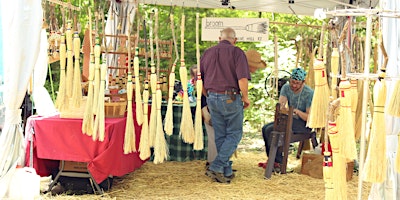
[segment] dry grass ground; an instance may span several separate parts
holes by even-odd
[[[316,179],[299,173],[301,161],[291,158],[290,163],[295,170],[295,172],[284,175],[276,174],[269,180],[264,179],[264,170],[257,166],[258,162],[265,161],[266,157],[264,151],[240,149],[236,158],[233,158],[234,164],[234,168],[237,169],[236,178],[229,184],[221,184],[213,181],[205,175],[205,161],[175,162],[166,162],[162,164],[154,164],[150,162],[145,163],[141,168],[123,177],[114,178],[114,184],[111,190],[102,195],[65,195],[51,196],[48,194],[42,195],[43,199],[54,199],[58,200],[69,199],[163,199],[268,199],[281,200],[324,199],[324,183],[322,179]],[[358,177],[355,175],[352,180],[348,182],[348,199],[357,199],[357,191]],[[367,199],[370,187],[370,184],[364,182],[363,189],[363,195],[362,199]]]

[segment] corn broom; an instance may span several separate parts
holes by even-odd
[[[153,162],[156,164],[162,163],[167,159],[168,155],[168,149],[164,134],[163,128],[162,125],[161,104],[162,98],[162,93],[160,88],[160,84],[158,84],[157,87],[156,95],[157,101],[156,99],[157,105],[157,111],[155,111],[157,114],[157,132],[155,138],[154,154],[154,158]]]
[[[335,134],[338,132],[334,129],[330,129],[330,128],[334,128],[332,122],[332,126],[330,122],[335,121],[334,114],[334,107],[332,103],[330,103],[329,106],[329,112],[327,113],[328,117],[328,121],[326,125],[325,130],[329,130],[324,134],[324,150],[323,155],[324,153],[323,168],[323,177],[325,185],[325,199],[328,200],[332,199],[334,195],[334,191],[333,172],[332,154],[329,150],[329,137],[328,139],[329,134]]]
[[[165,121],[164,128],[165,133],[170,136],[173,134],[173,97],[175,78],[175,70],[176,64],[179,58],[179,54],[177,44],[175,33],[174,20],[174,16],[172,13],[170,16],[170,21],[171,21],[170,25],[172,33],[173,40],[176,58],[173,63],[169,77],[168,102],[166,114],[164,120]]]
[[[132,103],[133,87],[132,82],[132,74],[129,70],[128,74],[127,91],[127,102],[128,100],[127,107],[128,108],[127,115],[125,131],[124,148],[124,154],[128,154],[132,152],[136,152],[136,151],[135,130],[133,118]],[[128,57],[130,57],[130,48],[128,48]]]
[[[186,15],[182,14],[181,23],[181,57],[180,76],[182,84],[183,96],[183,103],[182,116],[180,128],[180,133],[184,142],[191,144],[194,142],[194,134],[193,121],[188,97],[187,86],[187,70],[185,65],[184,54],[184,43],[185,21],[185,16]]]
[[[90,137],[93,133],[94,118],[93,113],[93,105],[92,107],[93,99],[93,93],[94,93],[93,89],[94,69],[94,56],[91,52],[90,57],[89,73],[88,82],[89,82],[88,91],[87,101],[86,103],[84,115],[82,125],[82,133],[86,134]]]
[[[72,90],[73,88],[72,95],[72,106],[76,108],[80,107],[82,99],[82,89],[81,80],[80,61],[80,47],[81,42],[77,30],[74,35],[74,58],[75,56],[74,65],[73,79],[73,83]]]
[[[104,58],[104,61],[101,67],[100,76],[100,86],[98,94],[97,110],[97,114],[95,119],[93,135],[92,134],[92,139],[95,140],[97,139],[97,134],[94,133],[98,133],[98,140],[100,141],[104,141],[105,133],[105,119],[104,100],[104,93],[106,84],[106,80],[107,68],[106,61]]]
[[[67,51],[67,60],[66,79],[66,91],[68,102],[70,97],[72,97],[73,83],[73,67],[74,69],[73,62],[73,55],[72,42],[72,38],[71,23],[69,20],[67,27],[66,33]]]
[[[60,51],[60,80],[57,98],[56,102],[56,106],[60,112],[64,111],[66,109],[67,105],[68,99],[66,95],[66,71],[65,66],[66,68],[66,51],[65,36],[63,35],[61,36]]]
[[[368,150],[366,158],[363,173],[364,171],[364,181],[375,183],[382,183],[386,178],[387,163],[386,160],[386,125],[385,121],[384,112],[386,100],[386,83],[384,79],[384,75],[385,74],[381,73],[380,78],[376,82],[374,86],[373,99],[374,97],[374,111],[371,130]]]
[[[201,73],[200,68],[197,72],[196,90],[197,94],[196,99],[196,106],[195,121],[195,125],[194,129],[195,131],[194,146],[194,150],[201,150],[204,148],[203,135],[202,119],[201,106],[201,98],[203,87],[203,83],[201,77]],[[200,56],[199,37],[199,14],[200,13],[196,12],[196,50],[197,66],[200,66]]]
[[[145,81],[144,89],[143,94],[143,101],[144,105],[143,110],[143,121],[142,125],[140,141],[139,146],[139,150],[140,154],[139,155],[142,161],[148,158],[149,158],[151,153],[150,154],[149,137],[149,132],[148,125],[149,127],[148,120],[148,102],[149,98],[148,81]]]
[[[152,20],[149,21],[150,24],[149,33],[151,61],[150,65],[151,67],[150,83],[152,95],[151,101],[152,99],[151,108],[150,118],[149,127],[149,146],[154,148],[157,125],[157,113],[156,106],[157,108],[156,99],[156,98],[157,76],[155,70],[154,56],[153,41],[153,35]]]
[[[343,138],[344,138],[342,147],[341,152],[348,160],[353,160],[357,158],[357,154],[355,138],[354,131],[354,124],[352,115],[351,110],[351,93],[350,91],[351,85],[349,81],[342,78],[339,85],[340,95],[340,121],[338,129]]]
[[[314,96],[311,104],[310,111],[307,122],[307,126],[311,128],[321,128],[325,127],[326,121],[327,121],[326,116],[327,111],[328,113],[329,97],[330,93],[327,81],[326,71],[324,63],[322,59],[323,51],[323,47],[324,35],[325,25],[322,26],[320,42],[318,59],[314,59],[314,73],[315,83]]]

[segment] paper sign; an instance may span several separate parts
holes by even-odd
[[[243,42],[255,42],[268,41],[269,25],[269,20],[264,18],[202,18],[202,33],[201,37],[202,41],[219,41],[220,31],[223,29],[229,27],[234,29],[236,33],[237,40]]]

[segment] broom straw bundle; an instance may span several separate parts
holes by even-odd
[[[196,90],[197,94],[196,99],[196,103],[195,124],[194,128],[195,132],[194,145],[194,150],[201,150],[204,148],[203,135],[202,119],[201,106],[201,98],[203,87],[203,83],[201,78],[200,63],[200,57],[199,36],[199,14],[197,11],[196,16],[196,49],[197,67],[198,65],[197,73]]]
[[[104,59],[100,72],[100,86],[97,99],[98,99],[97,106],[96,116],[94,125],[94,129],[92,137],[93,141],[97,139],[97,134],[94,134],[98,132],[98,140],[100,141],[104,141],[105,133],[105,123],[104,96],[106,83],[106,79],[107,69],[106,60]]]
[[[156,96],[157,100],[157,111],[155,111],[157,114],[157,132],[155,138],[155,144],[156,144],[154,148],[154,161],[152,161],[156,164],[162,163],[167,159],[168,155],[168,147],[166,143],[166,142],[162,125],[161,105],[162,97],[161,87],[159,83],[157,86]]]
[[[148,85],[148,81],[145,81],[144,89],[143,94],[143,101],[144,105],[143,110],[143,121],[142,125],[140,141],[139,145],[139,149],[140,153],[139,155],[142,161],[143,160],[149,158],[151,153],[150,154],[149,138],[148,119],[148,104],[149,94]]]
[[[80,107],[81,102],[82,98],[82,90],[81,81],[80,62],[80,46],[81,42],[77,30],[74,35],[74,55],[75,59],[73,75],[73,81],[72,90],[73,88],[72,95],[72,106],[76,108]]]
[[[173,40],[176,58],[174,61],[169,77],[169,85],[168,102],[166,114],[164,120],[165,122],[164,127],[165,133],[169,136],[173,134],[173,97],[175,78],[175,70],[176,64],[179,58],[179,54],[177,44],[175,33],[174,20],[174,16],[172,13],[170,16],[170,25],[172,33]]]
[[[336,134],[337,132],[336,130],[332,130],[329,128],[336,128],[332,125],[331,127],[329,122],[331,121],[335,121],[334,117],[334,106],[330,102],[329,107],[329,111],[327,114],[327,118],[328,120],[326,124],[325,130],[329,130],[324,135],[324,148],[323,173],[323,177],[325,185],[325,199],[328,200],[332,199],[334,195],[334,191],[333,172],[332,154],[329,150],[329,141],[328,134]]]
[[[182,14],[181,23],[181,57],[180,76],[182,85],[183,95],[183,103],[182,116],[180,129],[180,133],[184,142],[191,144],[194,142],[194,134],[193,121],[188,97],[187,86],[188,81],[187,76],[187,70],[185,65],[184,54],[184,43],[185,21],[185,16],[186,15]]]
[[[311,128],[321,128],[325,127],[326,121],[326,114],[328,110],[329,101],[329,97],[330,93],[328,84],[327,83],[327,79],[325,67],[324,63],[322,59],[323,51],[323,45],[324,37],[325,25],[323,25],[321,31],[321,35],[320,42],[318,59],[314,59],[314,71],[315,83],[314,96],[311,104],[310,111],[307,122],[307,126]]]
[[[84,133],[90,136],[93,134],[94,117],[93,114],[93,107],[92,105],[94,97],[93,95],[94,91],[93,90],[94,71],[94,56],[91,52],[90,56],[89,73],[88,81],[89,83],[88,90],[88,94],[85,109],[82,125],[82,133]]]
[[[351,85],[348,80],[341,79],[339,86],[340,95],[340,105],[341,103],[340,112],[340,118],[338,126],[339,132],[342,136],[344,138],[341,153],[349,160],[353,160],[357,158],[356,141],[355,143],[354,126],[353,117],[351,111],[351,94],[350,89]]]
[[[379,76],[381,77],[376,82],[374,86],[373,96],[374,100],[374,111],[371,130],[369,145],[364,168],[364,180],[368,182],[375,183],[381,183],[385,180],[386,176],[387,163],[386,160],[386,125],[384,117],[384,113],[386,98],[386,83],[383,76]]]
[[[60,53],[60,80],[58,93],[57,97],[56,106],[60,112],[66,109],[68,99],[66,95],[66,68],[65,70],[66,64],[66,51],[65,36],[63,35],[61,36]]]
[[[387,105],[386,109],[387,114],[397,117],[400,117],[400,80],[396,80],[394,88],[391,96],[389,100],[388,107]]]
[[[132,74],[129,70],[128,74],[127,93],[127,102],[128,100],[127,107],[128,110],[127,115],[125,131],[124,146],[124,154],[128,154],[132,152],[136,152],[136,140],[134,123],[133,119],[132,102],[133,89],[132,80]],[[128,58],[131,58],[130,57],[130,48],[128,48]],[[130,63],[129,59],[128,59],[128,63]]]
[[[67,60],[66,79],[66,91],[68,102],[70,97],[72,97],[73,83],[73,61],[72,38],[71,22],[69,20],[67,27],[66,33],[67,51]]]

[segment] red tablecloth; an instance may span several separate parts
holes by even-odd
[[[91,137],[82,133],[81,129],[82,123],[82,119],[62,119],[58,116],[50,117],[45,117],[31,116],[27,121],[27,125],[25,133],[26,140],[28,145],[33,139],[33,166],[39,175],[44,176],[49,176],[51,168],[58,167],[58,162],[52,160],[61,160],[81,162],[87,162],[89,171],[97,183],[99,183],[106,179],[109,175],[117,176],[121,176],[131,172],[140,167],[144,162],[139,157],[139,153],[124,154],[123,149],[125,126],[126,118],[107,118],[105,121],[105,138],[103,142],[97,141],[93,141]],[[138,150],[141,128],[135,123],[136,141],[136,146]],[[26,163],[29,163],[30,148],[27,144],[26,153]]]

